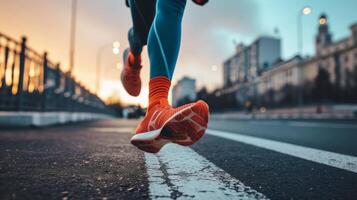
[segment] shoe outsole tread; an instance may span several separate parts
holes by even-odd
[[[182,110],[177,113],[170,119],[164,123],[163,127],[157,130],[145,133],[141,133],[136,135],[131,139],[131,143],[135,146],[142,150],[146,152],[155,153],[159,152],[162,147],[168,143],[174,143],[185,146],[189,146],[197,142],[204,134],[207,128],[209,111],[208,110],[208,105],[202,101],[199,101],[194,104]]]

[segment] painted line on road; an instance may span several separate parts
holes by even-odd
[[[248,124],[253,125],[267,125],[276,126],[289,124],[287,125],[292,126],[299,127],[318,128],[328,128],[347,129],[357,129],[357,125],[350,124],[332,123],[323,122],[323,123],[310,122],[292,121],[287,122],[281,121],[258,121],[260,122],[254,121],[249,121]]]
[[[357,157],[326,151],[292,144],[261,138],[234,133],[210,129],[206,131],[207,134],[231,140],[244,143],[285,154],[296,157],[326,165],[353,172],[357,174]]]
[[[304,127],[321,128],[329,128],[346,129],[357,129],[357,125],[348,124],[344,124],[328,123],[321,123],[303,122],[289,122],[290,127],[291,126]]]
[[[200,155],[190,148],[184,147],[174,144],[168,144],[163,147],[159,153],[155,154],[145,153],[145,161],[149,178],[149,184],[150,198],[153,199],[236,199],[267,199],[264,195],[245,185]]]

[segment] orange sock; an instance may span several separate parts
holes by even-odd
[[[158,103],[160,99],[168,99],[168,95],[171,84],[171,82],[167,77],[163,76],[157,76],[159,77],[152,78],[149,83],[149,103],[148,110],[149,110]]]

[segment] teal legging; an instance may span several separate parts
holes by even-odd
[[[181,40],[182,20],[187,0],[157,0],[156,7],[156,12],[155,17],[151,26],[148,38],[148,50],[150,61],[150,79],[158,76],[165,76],[171,80],[173,75],[177,60],[179,52]]]

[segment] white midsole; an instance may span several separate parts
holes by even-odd
[[[167,120],[165,122],[162,127],[156,130],[151,131],[138,134],[134,135],[131,139],[131,141],[149,141],[153,140],[159,136],[161,131],[166,124],[178,115],[191,108],[196,105],[194,103],[193,105],[186,108],[176,113]]]

